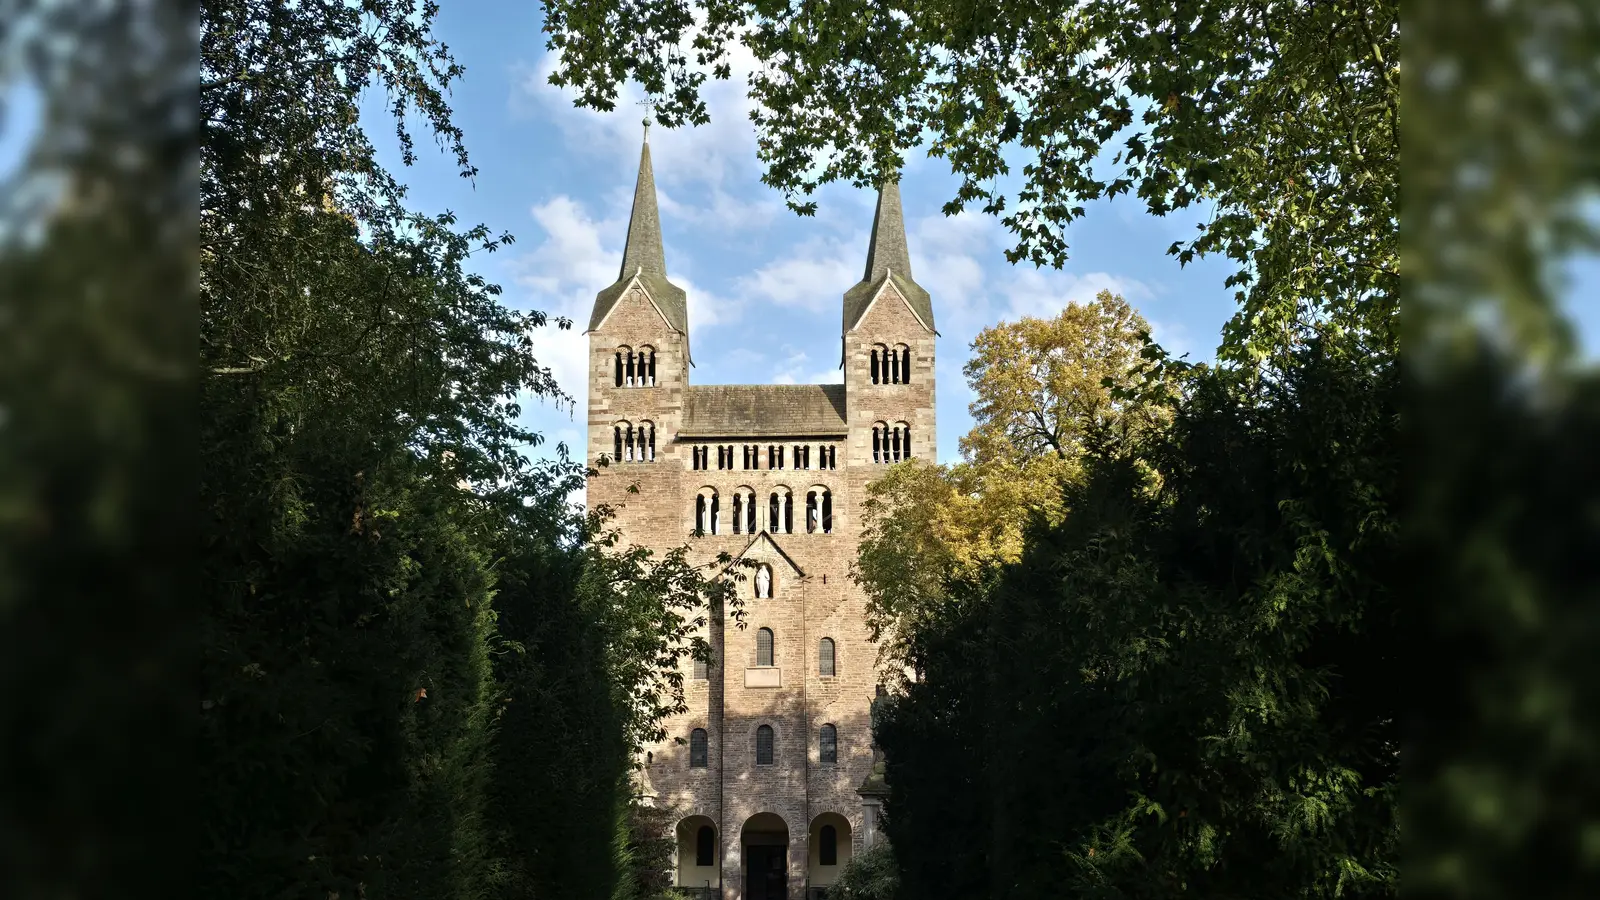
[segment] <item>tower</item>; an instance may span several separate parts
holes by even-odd
[[[647,141],[642,150],[623,258],[617,281],[598,292],[589,323],[588,460],[600,470],[587,486],[589,506],[609,505],[619,510],[618,525],[653,530],[661,525],[647,520],[649,510],[669,507],[677,492],[676,469],[669,464],[677,455],[671,439],[681,421],[688,369],[691,365],[686,293],[668,280],[650,152]],[[647,494],[624,506],[631,483]]]
[[[842,335],[844,376],[849,414],[851,463],[864,475],[860,487],[877,475],[875,468],[914,456],[936,462],[935,399],[935,329],[930,295],[913,278],[898,183],[890,182],[880,187],[863,279],[844,293]]]
[[[859,545],[865,486],[902,458],[934,459],[934,333],[930,297],[912,278],[897,184],[881,188],[862,281],[843,294],[843,385],[691,385],[686,297],[667,277],[648,143],[642,151],[624,258],[617,281],[598,293],[589,325],[588,461],[600,472],[588,482],[588,504],[613,506],[625,542],[664,552],[689,543],[692,563],[711,564],[722,553],[751,567],[737,589],[744,606],[745,628],[708,615],[703,635],[713,647],[712,665],[684,662],[685,712],[663,723],[668,738],[645,749],[638,788],[653,803],[676,811],[674,884],[707,900],[800,900],[832,882],[853,854],[872,846],[883,785],[871,745],[870,708],[877,687],[876,652],[865,624],[866,598],[848,576]]]

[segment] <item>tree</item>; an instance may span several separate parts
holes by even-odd
[[[899,879],[892,850],[887,843],[879,843],[870,849],[851,858],[840,873],[837,879],[827,890],[827,900],[894,900],[899,894]]]
[[[1090,433],[1111,428],[1131,430],[1149,426],[1156,410],[1131,405],[1113,389],[1128,388],[1149,331],[1148,323],[1120,296],[1103,289],[1089,304],[1070,303],[1052,319],[1024,317],[1015,323],[1004,323],[982,330],[972,344],[973,355],[962,369],[976,397],[970,408],[976,424],[960,443],[964,455],[976,465],[998,465],[1020,470],[1037,463],[1055,466],[1057,480],[1071,471],[1071,465],[1083,454]]]
[[[294,895],[477,898],[494,887],[496,845],[489,821],[494,726],[500,699],[492,659],[510,649],[496,632],[496,564],[511,526],[550,542],[575,534],[560,504],[582,470],[568,461],[534,467],[523,454],[539,437],[517,424],[522,392],[557,403],[564,397],[531,351],[529,331],[547,320],[500,304],[498,288],[465,269],[471,254],[493,251],[508,238],[407,209],[404,187],[378,164],[358,113],[358,97],[375,81],[386,90],[407,163],[412,153],[406,117],[414,114],[453,152],[463,175],[473,174],[443,93],[461,70],[431,33],[432,4],[408,2],[286,4],[228,0],[206,5],[201,18],[200,463],[202,638],[200,751],[206,893],[244,898]],[[587,675],[605,683],[603,659]]]
[[[1090,447],[1084,477],[1065,484],[1067,515],[1057,524],[1034,523],[1021,559],[981,586],[951,584],[951,609],[923,624],[923,675],[887,704],[875,732],[888,760],[886,822],[908,895],[1026,897],[1049,891],[1085,897],[1240,896],[1393,896],[1396,886],[1400,701],[1393,690],[1401,653],[1398,608],[1391,586],[1398,558],[1398,525],[1390,502],[1396,483],[1396,366],[1335,344],[1312,344],[1281,379],[1251,383],[1213,369],[1188,382],[1171,428],[1136,441]],[[951,817],[968,824],[961,843],[946,835]]]
[[[740,0],[634,0],[617,12],[578,0],[544,0],[549,47],[561,55],[551,82],[576,88],[580,105],[610,110],[623,80],[635,79],[656,102],[655,115],[663,125],[700,124],[709,118],[701,93],[708,78],[729,78],[733,49],[743,47],[759,62],[749,79],[765,182],[785,192],[793,209],[808,214],[816,205],[803,199],[823,183],[846,179],[860,186],[898,177],[903,152],[926,141],[929,154],[946,159],[961,182],[946,214],[977,204],[1018,236],[1009,259],[1058,266],[1067,258],[1066,228],[1092,200],[1134,192],[1154,216],[1199,204],[1214,210],[1193,239],[1169,248],[1180,261],[1218,252],[1235,262],[1240,309],[1224,333],[1223,360],[1258,361],[1321,322],[1335,322],[1393,350],[1398,291],[1398,4],[1284,2],[1280,0],[1093,0],[1087,3],[855,2],[832,0],[796,5]],[[1018,178],[1007,161],[1024,159]]]
[[[970,406],[975,426],[961,441],[964,461],[950,466],[913,460],[898,465],[868,485],[863,512],[863,538],[853,574],[870,597],[869,623],[887,658],[915,666],[913,642],[929,618],[942,616],[951,580],[981,582],[994,567],[1021,558],[1024,531],[1031,519],[1057,524],[1064,514],[1062,485],[1082,475],[1081,461],[1091,443],[1108,439],[1135,440],[1168,419],[1166,408],[1130,395],[1137,380],[1134,371],[1148,343],[1148,325],[1121,297],[1104,290],[1089,304],[1070,303],[1051,320],[1029,317],[985,329],[975,338],[964,372],[976,397]]]

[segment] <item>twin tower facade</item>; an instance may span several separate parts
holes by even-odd
[[[650,802],[677,813],[674,883],[717,900],[802,900],[832,883],[849,858],[874,844],[883,785],[871,738],[869,710],[877,690],[876,650],[865,627],[865,596],[848,576],[860,541],[865,486],[897,461],[913,457],[935,461],[935,333],[930,296],[912,277],[898,186],[888,183],[879,193],[863,278],[855,285],[814,285],[818,291],[842,290],[842,385],[694,385],[686,294],[667,277],[649,150],[645,144],[619,279],[598,294],[589,325],[588,461],[599,473],[587,482],[588,504],[613,506],[625,541],[663,551],[689,543],[696,562],[709,564],[722,552],[751,563],[738,587],[746,610],[744,627],[711,615],[706,635],[714,650],[713,664],[685,663],[687,712],[667,722],[667,739],[646,751],[640,785]]]

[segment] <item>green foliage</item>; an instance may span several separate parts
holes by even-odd
[[[1089,435],[1112,431],[1127,438],[1161,426],[1169,412],[1153,388],[1166,384],[1158,373],[1142,377],[1134,368],[1148,350],[1148,324],[1119,296],[1102,290],[1092,302],[1069,304],[1050,320],[1028,317],[984,329],[972,342],[973,356],[962,368],[975,398],[970,405],[975,427],[961,441],[964,459],[956,464],[936,465],[914,460],[899,464],[868,485],[862,511],[862,538],[852,574],[869,598],[868,624],[884,658],[914,666],[921,622],[947,615],[949,580],[982,581],[997,566],[1020,559],[1025,529],[1034,519],[1055,524],[1063,517],[1062,484],[1083,477],[1080,461]]]
[[[1019,897],[1047,891],[1085,897],[1234,896],[1391,896],[1395,890],[1399,698],[1397,599],[1390,590],[1397,558],[1395,366],[1333,342],[1304,347],[1281,378],[1252,384],[1213,370],[1193,378],[1170,433],[1132,443],[1106,439],[1089,456],[1087,480],[1067,488],[1070,515],[1058,526],[1035,530],[1022,560],[992,586],[968,585],[957,613],[927,630],[924,677],[884,706],[876,733],[889,761],[887,823],[909,895]],[[1146,466],[1162,475],[1153,492]],[[952,836],[949,821],[972,823]]]
[[[0,171],[0,689],[0,862],[6,897],[15,899],[173,894],[187,889],[183,877],[160,850],[191,839],[193,766],[183,743],[193,722],[194,615],[189,603],[193,568],[194,131],[192,10],[181,4],[68,4],[12,0],[0,12],[0,126],[6,148]]]
[[[1009,259],[1059,267],[1067,257],[1066,230],[1092,200],[1133,193],[1154,216],[1199,204],[1213,210],[1194,238],[1169,248],[1181,263],[1203,254],[1222,254],[1240,266],[1228,283],[1239,288],[1240,309],[1225,333],[1224,358],[1254,363],[1315,322],[1332,320],[1392,349],[1398,298],[1399,27],[1397,3],[1280,3],[1273,0],[1119,0],[977,3],[966,0],[864,4],[850,0],[778,5],[754,0],[637,0],[604,8],[579,0],[544,0],[549,47],[561,54],[551,82],[576,88],[580,105],[610,110],[623,80],[635,78],[655,101],[656,120],[669,125],[707,121],[702,92],[707,77],[728,78],[734,46],[746,47],[759,63],[749,78],[765,182],[783,191],[798,212],[815,211],[807,197],[821,184],[842,179],[861,184],[898,176],[903,152],[926,141],[961,180],[947,214],[976,204],[1018,236]]]
[[[498,287],[465,270],[468,259],[511,239],[406,209],[404,187],[377,164],[357,111],[360,91],[375,84],[385,88],[406,162],[413,158],[407,116],[424,123],[471,176],[464,148],[443,96],[461,70],[430,32],[433,4],[406,2],[280,4],[242,0],[207,5],[202,19],[201,450],[203,625],[201,776],[207,854],[205,892],[225,897],[611,897],[649,857],[646,838],[613,840],[635,826],[629,775],[641,741],[659,734],[661,717],[683,706],[678,660],[710,648],[690,636],[727,591],[717,572],[688,566],[683,550],[656,559],[604,532],[605,511],[584,518],[565,506],[585,474],[574,462],[530,464],[524,452],[541,438],[519,425],[519,397],[568,402],[531,351],[530,331],[548,320],[501,305]]]
[[[1569,281],[1569,264],[1594,251],[1600,230],[1593,203],[1600,180],[1592,149],[1600,132],[1600,71],[1591,63],[1600,22],[1591,3],[1546,0],[1512,4],[1425,2],[1407,6],[1408,70],[1449,73],[1449,78],[1406,78],[1406,355],[1409,476],[1405,519],[1411,544],[1404,587],[1420,601],[1416,616],[1430,652],[1406,686],[1415,708],[1406,758],[1406,887],[1412,897],[1491,898],[1524,894],[1533,883],[1544,896],[1581,897],[1600,895],[1600,781],[1593,761],[1600,744],[1600,569],[1596,568],[1600,496],[1593,459],[1600,434],[1600,380],[1593,346],[1580,348],[1567,312],[1595,304]]]
[[[631,803],[627,808],[619,833],[623,846],[619,856],[623,861],[621,882],[610,900],[662,900],[676,897],[677,893],[672,888],[672,874],[675,864],[676,841],[673,829],[679,815],[670,809]]]
[[[871,849],[852,858],[841,871],[837,879],[827,890],[827,900],[895,900],[899,895],[899,877],[897,865],[891,847],[886,843],[879,843]]]
[[[616,548],[617,532],[603,531],[604,511],[597,511],[561,542],[527,527],[509,528],[502,536],[507,549],[498,567],[500,636],[517,649],[498,655],[496,669],[504,691],[497,735],[492,811],[504,872],[499,897],[652,897],[650,873],[671,869],[659,856],[670,825],[637,804],[630,777],[645,742],[659,739],[662,718],[685,707],[679,662],[690,653],[709,658],[709,646],[697,634],[708,611],[728,604],[730,583],[689,564],[682,548],[659,557],[639,547]]]

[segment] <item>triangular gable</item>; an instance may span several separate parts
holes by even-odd
[[[856,318],[856,323],[849,329],[853,332],[858,329],[861,322],[865,321],[880,297],[893,286],[894,278],[894,271],[889,269],[882,284]],[[928,324],[910,301],[899,289],[895,288],[894,293],[904,304],[914,317],[927,331],[937,334]]]
[[[788,565],[794,576],[804,578],[805,574],[795,562],[772,538],[768,531],[763,530],[751,540],[741,552],[734,557],[734,564],[746,558],[764,561],[763,555],[773,555]],[[770,554],[764,554],[759,551],[770,551]]]
[[[636,270],[635,274],[627,281],[617,293],[617,300],[610,303],[598,322],[592,323],[591,327],[585,334],[600,330],[627,294],[630,289],[637,288],[658,314],[669,329],[675,332],[679,330],[670,320],[651,294],[641,277],[642,270]]]

